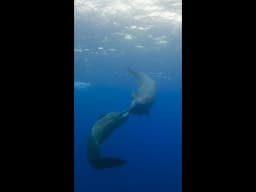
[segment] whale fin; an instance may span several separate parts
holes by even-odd
[[[126,161],[119,158],[108,157],[104,157],[104,158],[95,159],[92,163],[93,168],[97,169],[101,169],[108,168],[117,167],[122,165],[126,163]]]
[[[122,112],[122,117],[124,117],[124,118],[128,116],[129,116],[130,112],[130,110],[125,110],[127,111]]]

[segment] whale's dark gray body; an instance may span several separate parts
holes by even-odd
[[[137,79],[138,84],[138,88],[136,94],[134,94],[129,110],[122,112],[111,112],[107,114],[100,117],[95,123],[92,128],[88,139],[87,146],[87,152],[88,160],[91,166],[96,169],[101,169],[114,167],[123,165],[126,161],[122,159],[113,157],[101,157],[100,146],[105,139],[110,136],[113,131],[123,125],[128,119],[130,114],[137,114],[141,115],[145,114],[149,114],[149,111],[153,103],[154,103],[156,90],[155,81],[143,72],[137,72],[130,69],[129,68],[129,72]]]
[[[105,139],[117,128],[118,128],[125,122],[126,122],[129,116],[129,111],[124,111],[126,112],[111,112],[107,114],[102,116],[96,121],[91,130],[91,132],[88,139],[87,146],[87,154],[88,160],[92,167],[97,169],[101,169],[114,167],[122,165],[126,162],[125,161],[119,158],[111,157],[101,157],[100,150],[100,146]]]
[[[151,107],[155,100],[156,88],[155,81],[145,73],[143,72],[137,72],[131,69],[128,69],[128,70],[137,80],[138,84],[138,88],[136,93],[132,95],[133,97],[130,108],[130,113],[133,114],[137,114],[142,115],[149,114],[149,111]]]

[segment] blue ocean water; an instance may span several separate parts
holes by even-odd
[[[102,4],[98,1],[78,0],[74,2],[76,6],[75,25],[75,99],[75,144],[74,148],[75,176],[74,180],[75,186],[75,192],[100,192],[104,191],[119,192],[138,192],[145,191],[150,192],[163,191],[181,192],[181,94],[181,25],[178,19],[174,20],[167,11],[179,13],[180,7],[174,6],[167,6],[166,2],[177,3],[181,1],[152,1],[159,4],[150,4],[150,6],[165,6],[167,13],[161,17],[153,18],[149,20],[139,20],[134,18],[139,14],[132,11],[126,18],[125,6],[128,11],[133,4],[122,4],[112,3],[118,1],[106,1]],[[136,91],[136,81],[127,71],[128,66],[137,71],[142,71],[148,74],[156,81],[157,91],[156,101],[152,107],[148,116],[131,115],[127,122],[113,133],[102,145],[102,155],[120,157],[127,160],[127,164],[119,167],[101,170],[94,170],[88,163],[86,153],[86,140],[93,124],[100,115],[110,112],[123,110],[129,108],[132,93]],[[112,16],[120,12],[113,12],[114,8],[118,5],[119,10],[124,11],[121,18]],[[111,5],[113,9],[106,9]],[[113,10],[108,13],[104,10]],[[136,0],[132,2],[143,2]]]

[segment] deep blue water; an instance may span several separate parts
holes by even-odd
[[[83,91],[81,90],[75,91],[75,173],[75,192],[90,191],[100,191],[104,190],[116,192],[117,191],[137,192],[146,191],[168,191],[181,192],[181,95],[180,91],[176,89],[159,89],[156,102],[152,109],[150,116],[131,116],[127,123],[115,132],[102,146],[102,153],[108,155],[122,157],[128,161],[126,165],[118,168],[108,169],[100,171],[96,171],[92,169],[87,162],[86,155],[85,140],[87,135],[90,131],[91,126],[101,113],[121,110],[130,103],[127,96],[131,92],[127,89],[112,89],[98,87],[100,88],[93,88],[89,91]]]
[[[96,21],[86,17],[82,20],[80,16],[75,22],[75,115],[75,152],[74,156],[75,168],[75,192],[100,192],[104,191],[113,192],[140,192],[144,191],[151,192],[162,191],[181,192],[181,133],[182,129],[181,118],[181,30],[171,33],[171,26],[162,24],[154,31],[147,31],[144,36],[151,34],[158,36],[165,35],[168,43],[161,47],[154,46],[151,41],[136,33],[132,35],[138,35],[136,40],[122,40],[118,37],[112,38],[111,42],[102,41],[106,36],[110,37],[114,32],[123,30],[122,25],[115,28],[107,23],[103,25],[97,25]],[[156,101],[152,107],[149,116],[143,116],[131,115],[127,122],[113,133],[102,145],[102,155],[114,156],[124,158],[128,162],[123,166],[109,169],[99,170],[93,170],[87,162],[86,151],[86,140],[93,124],[100,115],[110,112],[123,110],[129,107],[131,100],[131,95],[136,89],[136,80],[125,71],[127,66],[139,71],[147,72],[156,82],[157,88]],[[142,48],[135,47],[139,44],[143,44]],[[137,23],[128,22],[133,25],[140,25]],[[115,51],[108,50],[113,48]]]

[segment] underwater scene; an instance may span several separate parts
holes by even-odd
[[[75,121],[74,130],[74,182],[75,192],[140,192],[144,191],[151,192],[181,192],[182,188],[182,81],[182,0],[75,0],[74,31],[74,114]]]

